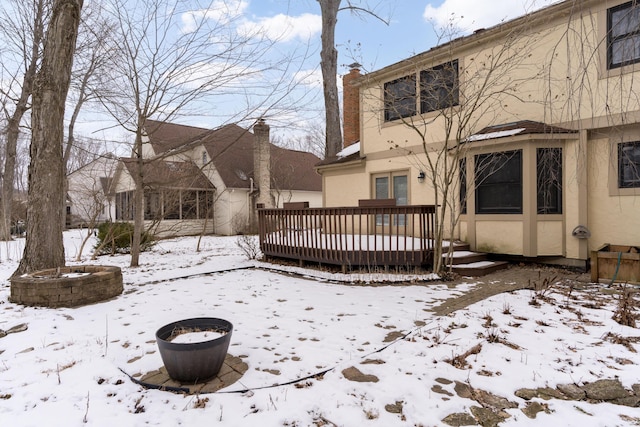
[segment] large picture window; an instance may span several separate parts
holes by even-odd
[[[443,64],[428,70],[424,70],[420,72],[420,109],[421,113],[426,113],[452,107],[458,104],[459,100],[458,87],[458,61],[456,60],[451,62]]]
[[[475,155],[476,214],[522,214],[522,150]]]
[[[211,190],[192,190],[166,189],[161,191],[157,190],[146,190],[144,193],[144,220],[158,220],[165,219],[180,220],[212,218],[214,198],[214,192]],[[134,204],[133,191],[116,193],[116,220],[133,220]]]
[[[618,188],[640,188],[640,142],[630,142],[628,143],[622,143],[618,145]]]
[[[409,75],[384,84],[385,121],[390,121],[412,116],[416,114],[416,86],[415,75]]]
[[[562,214],[562,148],[538,148],[537,151],[537,213],[540,214]]]
[[[640,6],[636,1],[633,1],[614,7],[608,10],[607,23],[607,49],[608,69],[615,68],[640,61]]]

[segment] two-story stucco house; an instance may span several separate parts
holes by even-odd
[[[640,247],[640,3],[622,0],[566,0],[511,21],[458,38],[397,63],[362,76],[356,66],[344,79],[345,152],[338,159],[327,159],[316,168],[322,174],[324,202],[326,207],[355,205],[360,198],[395,198],[397,204],[434,204],[451,209],[451,236],[468,242],[473,250],[586,267],[590,252],[607,243]]]
[[[286,202],[306,201],[311,206],[321,206],[321,179],[313,167],[320,159],[309,153],[281,148],[270,143],[270,127],[262,120],[258,121],[251,131],[236,125],[227,125],[213,130],[171,123],[147,120],[143,141],[143,174],[145,227],[158,237],[200,234],[231,235],[250,231],[255,219],[256,206],[260,203],[267,207],[280,207]],[[133,217],[134,174],[138,170],[135,158],[121,158],[115,171],[110,189],[114,199],[112,218],[117,221],[132,221]]]

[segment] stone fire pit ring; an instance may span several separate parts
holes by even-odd
[[[123,281],[121,269],[115,266],[91,265],[78,265],[42,270],[9,279],[11,284],[10,302],[31,306],[41,306],[54,308],[61,307],[75,307],[104,301],[120,295],[123,291]]]
[[[170,379],[184,383],[195,383],[204,382],[218,374],[224,362],[230,342],[233,326],[229,321],[219,318],[204,317],[180,320],[170,323],[158,329],[156,333],[156,339],[161,357]],[[173,342],[179,335],[194,332],[210,332],[216,336],[212,339],[192,342]]]

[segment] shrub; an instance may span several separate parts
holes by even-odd
[[[105,222],[98,226],[97,242],[95,249],[97,255],[114,254],[118,253],[125,254],[130,253],[134,228],[133,224],[126,222]],[[144,231],[141,238],[141,246],[140,250],[143,252],[151,248],[154,242],[151,235]]]
[[[620,296],[619,296],[617,308],[612,318],[613,320],[622,325],[636,328],[636,317],[634,310],[636,303],[634,296],[635,290],[632,288],[628,288],[625,283],[622,288]]]
[[[240,248],[246,257],[250,260],[260,259],[261,254],[259,242],[257,236],[243,234],[238,236],[236,241],[236,245]]]

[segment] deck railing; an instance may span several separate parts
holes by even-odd
[[[260,247],[265,257],[275,257],[295,260],[342,266],[343,270],[353,266],[381,267],[396,266],[423,266],[432,262],[433,245],[432,240],[435,216],[435,206],[427,205],[395,206],[395,200],[361,200],[358,207],[310,208],[306,202],[285,204],[283,209],[258,209]]]

